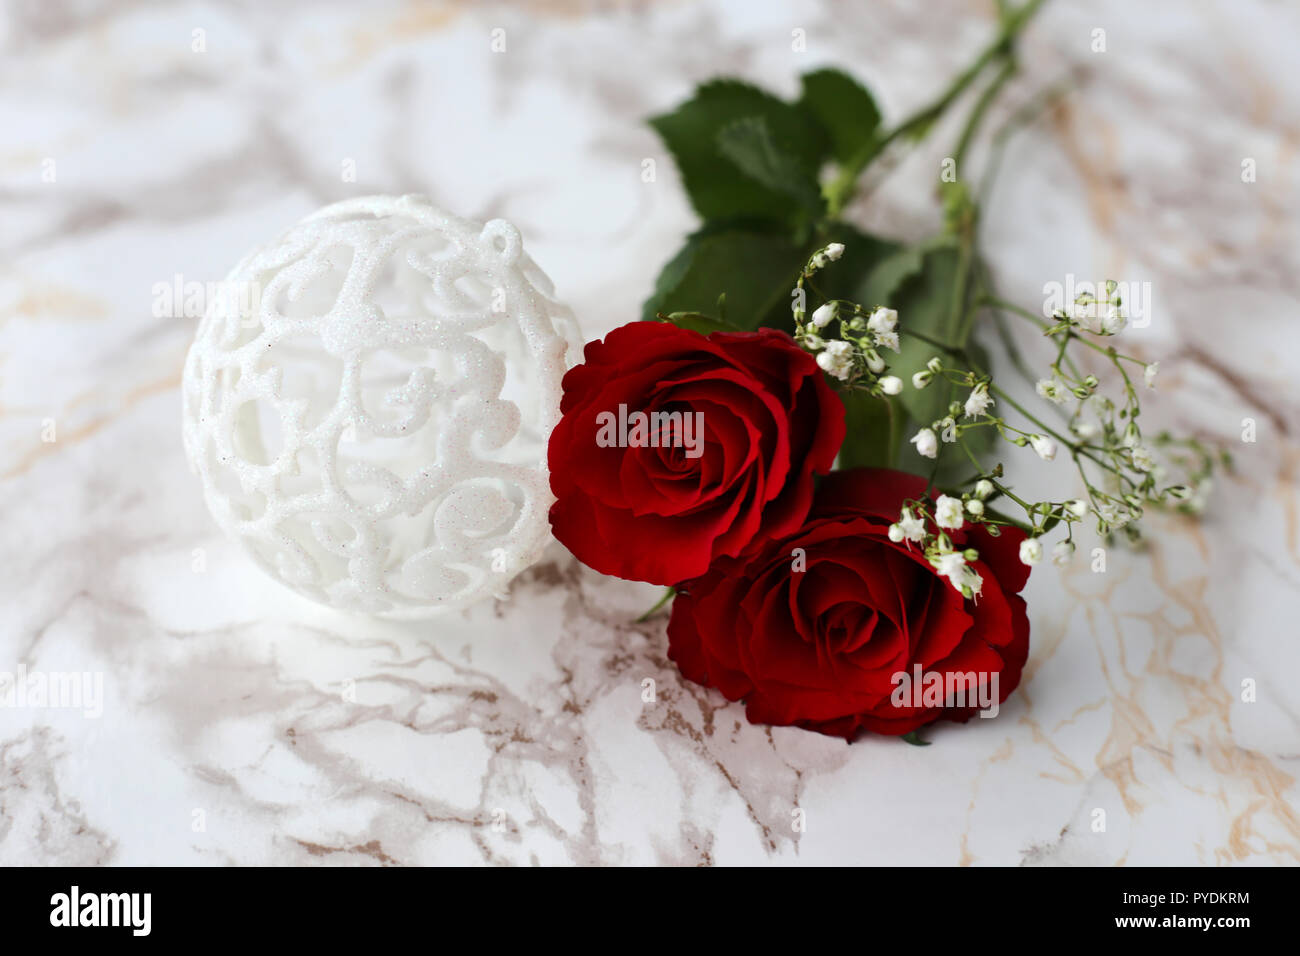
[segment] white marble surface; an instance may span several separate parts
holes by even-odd
[[[8,4],[0,20],[0,634],[0,669],[102,674],[102,715],[50,708],[0,708],[0,863],[602,863],[1293,864],[1299,860],[1300,646],[1295,639],[1300,583],[1300,355],[1294,345],[1300,242],[1300,13],[1268,2],[1050,3],[1030,33],[1011,103],[1075,67],[1081,80],[1067,107],[1016,141],[986,224],[986,246],[1006,293],[1033,306],[1067,272],[1152,282],[1154,313],[1133,347],[1162,363],[1162,384],[1148,414],[1231,445],[1239,473],[1218,486],[1208,520],[1156,519],[1151,553],[1113,552],[1107,574],[1039,567],[1029,587],[1032,645],[1024,683],[997,719],[935,730],[928,749],[871,737],[856,743],[745,724],[741,707],[680,679],[665,656],[664,618],[631,624],[657,590],[588,573],[558,548],[502,602],[424,626],[342,617],[303,601],[263,577],[216,532],[180,450],[178,379],[194,318],[154,318],[151,289],[158,281],[219,279],[245,250],[328,201],[374,192],[425,192],[465,215],[510,217],[593,337],[629,319],[693,218],[644,117],[678,102],[702,78],[728,71],[792,93],[799,70],[836,62],[863,76],[894,120],[932,96],[991,33],[991,2],[834,4],[736,2],[474,5],[81,2]],[[923,236],[938,220],[927,199],[942,140],[901,168],[853,216],[899,236]],[[641,158],[661,158],[659,183],[640,182]],[[1259,441],[1240,442],[1242,417],[1258,421]],[[489,51],[492,28],[506,28],[507,52]],[[1258,182],[1240,181],[1244,157],[1257,160]],[[791,51],[793,28],[807,30],[807,52]],[[641,702],[643,679],[657,681],[657,702]],[[1096,27],[1107,30],[1107,52],[1090,51]],[[1245,678],[1257,681],[1257,702],[1240,701]],[[193,29],[205,30],[206,52],[192,52]]]

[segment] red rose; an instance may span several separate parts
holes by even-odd
[[[1006,528],[998,538],[975,526],[949,533],[955,549],[976,548],[980,558],[970,566],[983,578],[978,599],[967,600],[929,565],[917,546],[890,542],[888,532],[906,498],[920,499],[927,483],[921,478],[891,470],[858,469],[833,473],[821,483],[810,517],[798,532],[735,560],[723,559],[676,598],[668,630],[670,656],[688,679],[718,688],[729,700],[745,699],[747,718],[754,723],[799,726],[851,739],[861,730],[901,735],[938,719],[966,721],[978,707],[953,705],[961,699],[927,700],[925,687],[961,688],[970,703],[1000,703],[1017,686],[1028,651],[1028,623],[1021,591],[1030,570],[1017,559],[1022,532]],[[972,673],[977,684],[968,691],[962,680]],[[916,664],[921,670],[920,691],[915,690]],[[794,570],[802,555],[804,570]]]
[[[758,538],[791,534],[801,526],[811,505],[814,473],[829,472],[845,434],[843,403],[828,386],[814,360],[786,334],[773,329],[704,335],[665,323],[637,321],[585,346],[585,362],[569,371],[563,381],[562,417],[548,443],[551,486],[557,499],[549,514],[555,536],[586,564],[602,573],[669,586],[702,574],[717,556],[736,556]]]

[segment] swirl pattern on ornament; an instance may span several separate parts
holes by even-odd
[[[559,414],[560,378],[578,358],[581,339],[570,310],[555,299],[550,281],[525,253],[517,229],[499,218],[482,225],[446,214],[419,196],[353,199],[321,209],[240,262],[209,304],[186,360],[182,390],[185,449],[216,521],[268,573],[309,598],[344,609],[413,617],[501,593],[511,577],[535,561],[549,539],[546,442]]]

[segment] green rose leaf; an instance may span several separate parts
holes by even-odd
[[[743,218],[777,221],[796,228],[807,224],[811,213],[805,194],[809,180],[814,183],[829,148],[828,134],[809,114],[752,85],[732,80],[718,80],[701,85],[693,98],[672,111],[649,120],[676,160],[686,192],[700,217],[707,221]],[[721,137],[722,131],[743,120],[754,121]],[[737,156],[747,167],[738,165]]]
[[[659,320],[670,323],[682,328],[698,332],[705,335],[718,331],[736,332],[742,329],[722,318],[695,312],[675,312],[667,315],[660,313],[654,317]]]
[[[895,307],[891,304],[895,293],[903,282],[919,274],[924,266],[925,247],[921,245],[900,248],[876,264],[860,283],[853,293],[864,308],[880,306]]]
[[[884,305],[897,310],[901,330],[923,336],[960,350],[966,343],[953,341],[951,314],[960,250],[954,241],[943,240],[907,250],[892,257],[869,274],[858,294],[858,301],[866,305]],[[903,379],[906,386],[899,398],[912,419],[924,426],[945,415],[948,404],[954,398],[954,389],[938,378],[922,391],[911,386],[911,375],[925,368],[927,362],[937,354],[943,359],[951,359],[951,354],[927,341],[903,333],[900,338],[900,354],[886,356],[893,374]],[[918,257],[920,268],[915,268]]]
[[[802,75],[802,93],[798,105],[815,117],[828,133],[834,158],[841,163],[847,163],[877,139],[881,117],[879,110],[871,94],[847,73],[833,69],[823,69]]]
[[[816,178],[802,165],[797,157],[777,146],[764,116],[755,116],[737,120],[721,128],[717,135],[718,151],[733,163],[747,176],[774,191],[787,194],[804,208],[812,218],[822,212],[822,198]]]
[[[956,444],[944,444],[937,473],[934,461],[918,455],[910,440],[918,430],[946,416],[951,401],[964,402],[968,392],[938,377],[922,390],[912,388],[911,377],[936,355],[946,362],[955,362],[954,351],[965,351],[983,370],[988,368],[987,354],[978,344],[961,338],[960,322],[967,290],[958,288],[962,252],[960,244],[954,237],[945,236],[902,250],[880,262],[865,278],[855,295],[863,305],[885,305],[898,311],[901,330],[926,336],[929,342],[904,333],[900,338],[900,354],[886,356],[891,366],[890,373],[904,379],[904,391],[897,397],[909,420],[901,427],[900,469],[928,476],[934,472],[936,484],[949,488],[974,470],[966,453]],[[997,437],[992,429],[977,429],[963,436],[966,446],[982,461]]]
[[[846,436],[839,455],[837,467],[844,469],[859,467],[893,467],[895,454],[900,436],[897,430],[906,419],[906,413],[894,404],[895,400],[875,397],[862,390],[839,392],[845,406],[846,420]]]
[[[643,319],[654,319],[658,313],[699,312],[724,295],[729,323],[741,329],[752,329],[764,324],[785,328],[790,326],[790,295],[803,261],[801,248],[792,238],[780,232],[760,231],[738,224],[707,226],[691,235],[686,243],[660,273],[653,293],[644,305]]]

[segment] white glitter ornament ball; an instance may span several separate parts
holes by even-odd
[[[579,357],[580,336],[570,310],[553,298],[552,284],[524,252],[516,228],[500,218],[481,225],[443,213],[421,196],[379,197],[348,200],[319,210],[240,262],[209,304],[186,360],[182,387],[184,445],[216,522],[268,573],[305,596],[339,608],[415,618],[501,593],[508,580],[535,561],[549,540],[546,443],[559,415],[561,377]]]

